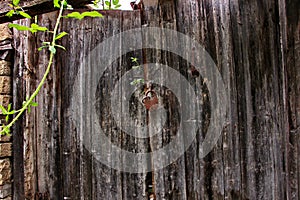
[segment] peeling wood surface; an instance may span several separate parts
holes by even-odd
[[[53,69],[43,92],[36,100],[40,105],[16,127],[16,135],[14,139],[15,158],[14,167],[18,166],[21,170],[15,170],[14,179],[14,199],[22,199],[23,195],[30,199],[63,199],[64,197],[72,199],[149,199],[149,185],[153,185],[156,199],[242,199],[300,199],[300,189],[300,71],[300,26],[296,1],[281,1],[269,0],[252,2],[223,0],[219,1],[182,1],[161,1],[159,6],[150,6],[143,11],[141,18],[139,12],[106,12],[103,19],[69,20],[64,21],[61,29],[71,34],[61,42],[68,50],[64,52],[59,50],[56,56]],[[183,156],[165,168],[148,173],[135,174],[120,172],[109,168],[99,162],[83,145],[87,133],[93,130],[95,120],[99,121],[107,136],[116,145],[134,152],[141,152],[161,148],[174,138],[178,124],[176,115],[177,107],[176,97],[172,94],[167,96],[164,88],[159,88],[158,93],[170,115],[168,121],[169,129],[162,135],[142,142],[123,133],[113,121],[112,112],[108,97],[118,81],[131,67],[130,56],[141,58],[142,63],[160,63],[171,66],[183,75],[193,84],[198,81],[201,86],[199,92],[203,105],[198,110],[203,113],[201,126],[196,139]],[[204,158],[199,157],[199,146],[204,138],[210,116],[210,94],[206,87],[203,79],[189,75],[191,66],[186,60],[169,52],[152,49],[131,52],[121,56],[104,73],[98,84],[97,97],[99,101],[89,102],[90,89],[97,73],[93,67],[89,66],[82,70],[80,63],[91,50],[107,38],[123,31],[143,26],[151,26],[169,28],[188,35],[203,45],[213,58],[223,78],[230,100],[226,124],[215,148]],[[38,54],[36,50],[47,35],[39,35],[40,39],[36,40],[26,33],[15,33],[16,59],[14,72],[15,104],[21,103],[18,97],[25,96],[41,78],[44,69],[47,53]],[[146,114],[138,100],[138,92],[132,96],[132,112],[139,122],[144,123]],[[39,16],[39,24],[53,26],[56,13]],[[120,40],[120,47],[132,43],[138,45],[137,41]],[[160,163],[160,157],[151,159],[152,167]],[[116,51],[119,47],[113,46],[106,56],[110,60],[111,53]],[[76,117],[71,114],[76,109],[81,110],[81,115]],[[95,119],[90,112],[97,112],[99,118]],[[188,96],[183,89],[179,95]],[[79,82],[74,81],[77,76],[81,77]],[[144,36],[143,42],[151,37]],[[163,45],[158,40],[156,46]],[[74,86],[79,90],[74,92]],[[79,105],[73,103],[80,101]],[[19,156],[24,151],[23,157]],[[109,155],[112,160],[114,155]],[[171,77],[159,77],[165,79]]]

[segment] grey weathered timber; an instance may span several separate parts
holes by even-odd
[[[53,11],[55,9],[53,5],[53,0],[21,0],[19,4],[23,9],[25,12],[32,16],[33,16],[44,13]],[[0,3],[1,4],[0,11],[0,23],[7,22],[11,22],[11,21],[23,18],[21,15],[14,15],[14,16],[10,18],[6,16],[7,12],[11,10],[12,8],[8,5],[13,3],[12,2],[11,0],[2,0]],[[80,7],[89,3],[91,3],[91,0],[69,0],[68,3],[73,6],[76,7]]]
[[[253,1],[225,0],[216,1],[211,0],[167,0],[146,7],[143,12],[136,11],[132,12],[111,11],[105,12],[103,19],[64,20],[59,31],[66,31],[70,34],[60,42],[68,51],[58,50],[52,70],[44,89],[36,100],[40,105],[15,125],[14,146],[14,199],[56,199],[148,199],[151,193],[148,185],[152,185],[156,199],[214,199],[239,200],[266,199],[275,200],[289,199],[298,200],[300,196],[300,42],[299,3],[295,0],[280,1],[274,0]],[[194,142],[181,157],[167,167],[147,173],[138,174],[121,172],[110,168],[98,161],[85,144],[97,146],[96,141],[89,136],[91,131],[95,131],[95,120],[99,123],[106,136],[115,145],[132,152],[144,152],[157,150],[167,144],[175,138],[180,120],[178,98],[164,86],[154,85],[169,115],[163,133],[145,140],[136,139],[119,128],[112,114],[110,95],[116,84],[125,73],[131,69],[130,57],[137,57],[142,64],[157,63],[167,65],[180,72],[193,87],[198,87],[198,97],[202,102],[197,111],[201,113],[201,124]],[[98,69],[90,65],[82,66],[80,62],[89,57],[89,52],[106,39],[123,31],[135,28],[150,26],[168,28],[186,34],[201,44],[210,54],[222,75],[229,98],[229,106],[222,134],[212,151],[204,158],[200,158],[199,147],[204,139],[211,117],[211,94],[201,76],[195,76],[191,73],[192,65],[183,58],[173,53],[154,48],[138,50],[119,56],[100,77],[95,77]],[[49,34],[38,34],[38,40],[28,33],[14,32],[16,49],[14,75],[14,99],[15,107],[19,107],[26,95],[33,90],[45,69],[48,52],[43,50],[39,54],[36,49],[48,38]],[[138,99],[139,91],[131,96],[131,113],[133,119],[142,124],[152,120]],[[109,61],[113,52],[118,52],[121,47],[131,44],[139,46],[138,41],[127,40],[123,38],[105,54]],[[53,26],[57,13],[53,12],[39,16],[40,25]],[[192,44],[181,44],[176,37],[165,40],[178,44],[178,48],[184,49]],[[149,160],[152,170],[160,164],[161,158],[153,157]],[[183,88],[178,95],[183,99],[191,95]],[[93,94],[92,85],[97,78],[97,91]],[[152,35],[143,35],[142,43],[148,41]],[[122,87],[118,92],[121,101],[125,92]],[[166,46],[157,39],[154,46]],[[114,159],[118,155],[108,154],[108,159]],[[174,78],[158,75],[161,80]],[[92,94],[96,99],[95,103],[90,101]],[[28,24],[27,20],[21,20],[21,24]],[[97,118],[90,113],[97,112]],[[149,73],[157,72],[148,68]],[[126,156],[120,157],[126,162]],[[104,53],[99,51],[99,58]],[[80,111],[77,116],[74,111]]]

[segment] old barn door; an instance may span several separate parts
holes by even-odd
[[[299,199],[300,194],[299,163],[299,64],[297,56],[299,51],[299,23],[297,7],[287,1],[267,0],[263,1],[215,0],[165,0],[146,8],[143,12],[135,11],[106,11],[103,19],[64,20],[59,29],[70,34],[60,42],[67,50],[58,50],[55,57],[54,66],[41,93],[36,99],[39,105],[14,126],[13,144],[14,156],[13,188],[14,199],[124,199],[149,199],[155,195],[157,199]],[[48,57],[48,51],[37,52],[38,47],[51,38],[51,34],[39,34],[35,37],[27,32],[14,32],[14,40],[16,49],[14,69],[14,105],[18,109],[24,100],[36,87],[44,72]],[[57,13],[53,12],[37,17],[38,24],[53,28]],[[28,21],[22,19],[21,24],[29,25]],[[168,31],[149,27],[169,28]],[[206,51],[200,50],[198,43],[202,45]]]
[[[132,12],[109,11],[104,13],[104,19],[69,20],[65,20],[61,26],[61,30],[69,32],[69,38],[61,41],[68,51],[58,51],[54,62],[55,68],[53,68],[44,89],[36,100],[40,107],[24,117],[23,124],[24,130],[18,128],[14,138],[15,158],[15,174],[14,191],[15,199],[139,199],[147,199],[150,193],[152,181],[151,177],[146,172],[150,170],[151,164],[144,161],[138,164],[136,159],[129,161],[138,165],[141,174],[123,173],[116,167],[114,161],[131,160],[110,147],[103,149],[109,142],[120,148],[124,148],[133,153],[147,152],[149,148],[149,140],[140,141],[135,139],[135,131],[130,135],[125,134],[121,127],[126,127],[127,120],[123,118],[118,121],[119,110],[113,110],[112,98],[116,104],[122,101],[124,88],[120,87],[116,89],[117,84],[125,73],[138,63],[133,62],[132,58],[136,58],[142,63],[142,51],[134,47],[141,47],[141,40],[132,40],[122,37],[115,37],[103,46],[104,41],[127,30],[141,27],[140,11]],[[19,97],[28,95],[37,84],[44,72],[47,59],[47,51],[40,53],[35,52],[41,41],[47,41],[50,35],[38,35],[39,40],[35,41],[33,36],[27,33],[15,32],[17,51],[15,69],[15,97],[16,106],[20,105]],[[136,122],[141,124],[146,123],[141,103],[138,98],[140,94],[134,94],[130,100],[133,104],[132,113]],[[38,22],[46,26],[53,26],[57,12],[39,16]],[[128,87],[138,87],[129,83],[137,81],[137,77],[129,76],[128,81]],[[105,153],[105,161],[101,160],[100,152]],[[128,49],[125,53],[121,51],[124,45]],[[26,25],[28,21],[19,21],[19,23]],[[148,129],[138,130],[146,133]],[[24,53],[23,49],[28,49]]]

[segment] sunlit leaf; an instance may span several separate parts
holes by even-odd
[[[118,5],[119,4],[119,0],[112,0],[113,4],[114,5]]]
[[[20,0],[13,0],[12,2],[14,6],[17,6],[19,4]]]
[[[84,18],[84,16],[83,16],[78,12],[73,12],[71,13],[70,13],[65,17],[69,18],[73,18],[80,19],[80,20]]]
[[[31,104],[30,105],[34,107],[37,107],[38,105],[38,103],[36,102],[31,102]]]
[[[10,135],[10,130],[8,126],[2,126],[0,127],[4,130],[1,131],[1,133],[5,133],[6,135]]]
[[[102,17],[104,16],[100,13],[96,11],[92,11],[88,12],[83,12],[81,15],[84,17]]]
[[[10,112],[11,108],[11,106],[13,105],[9,104],[8,105],[7,111]]]
[[[66,32],[62,32],[58,34],[55,38],[55,40],[57,40],[69,34]]]
[[[34,23],[32,23],[31,26],[31,28],[37,31],[48,31],[48,28],[47,27],[43,27],[38,25]]]
[[[14,24],[10,23],[9,26],[9,28],[14,28],[20,31],[26,31],[31,30],[31,28],[26,26],[23,26],[18,24]]]
[[[0,104],[0,108],[2,112],[2,114],[6,115],[7,114],[7,110],[1,105]]]
[[[133,62],[137,62],[138,60],[139,59],[135,57],[131,57],[131,61]]]
[[[53,0],[54,7],[60,8],[59,1],[60,0]]]
[[[38,48],[38,51],[40,51],[48,46],[42,46]]]
[[[72,6],[68,4],[66,0],[64,2],[64,8],[66,8],[70,6],[72,7]]]
[[[19,11],[19,14],[24,17],[30,19],[31,19],[31,16],[28,14],[22,11]]]
[[[6,16],[11,17],[15,14],[15,11],[14,10],[10,10],[6,15]]]
[[[119,4],[117,6],[116,4],[114,8],[116,9],[122,6]]]

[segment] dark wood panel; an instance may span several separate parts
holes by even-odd
[[[271,0],[261,1],[229,1],[169,0],[159,2],[158,6],[146,7],[141,16],[139,11],[131,12],[112,11],[103,13],[103,19],[64,20],[60,29],[69,32],[69,37],[61,40],[67,51],[58,51],[53,68],[42,93],[36,99],[40,107],[24,117],[15,128],[16,132],[14,139],[14,181],[14,188],[15,199],[32,198],[36,195],[43,199],[147,199],[153,191],[157,199],[299,199],[300,193],[299,134],[300,78],[299,55],[300,28],[296,2]],[[167,93],[168,88],[154,84],[154,89],[160,97],[167,112],[168,119],[164,133],[146,140],[141,140],[129,135],[119,127],[114,118],[111,102],[111,94],[119,80],[133,67],[129,57],[135,57],[162,81],[175,78],[163,75],[158,69],[150,69],[150,63],[164,64],[176,70],[194,87],[198,89],[198,97],[202,103],[197,109],[201,113],[200,124],[196,139],[183,155],[164,169],[154,169],[161,164],[161,157],[153,157],[149,160],[132,160],[146,169],[150,167],[152,171],[138,174],[118,171],[100,162],[92,148],[98,149],[97,127],[104,130],[105,135],[114,145],[135,153],[140,152],[154,151],[163,147],[175,138],[180,117],[178,98],[188,101],[191,92],[182,88],[178,94]],[[227,118],[221,136],[213,149],[206,157],[202,158],[199,150],[211,121],[211,107],[213,91],[208,91],[204,77],[191,75],[193,67],[186,59],[160,48],[172,43],[177,44],[179,49],[192,48],[191,44],[182,44],[176,36],[162,40],[155,38],[152,49],[134,50],[121,56],[121,50],[123,46],[142,47],[154,35],[143,35],[142,39],[133,40],[121,38],[103,53],[103,49],[96,50],[96,55],[105,60],[102,64],[94,60],[92,64],[83,65],[82,61],[95,58],[89,53],[108,38],[124,31],[139,27],[155,27],[168,28],[186,34],[202,45],[213,59],[222,76],[229,99]],[[35,86],[45,68],[46,50],[39,54],[36,49],[49,35],[39,35],[36,40],[29,33],[15,33],[16,56],[14,74],[14,95],[25,97]],[[137,122],[144,124],[153,120],[139,101],[140,87],[131,97],[131,113]],[[53,26],[56,13],[50,13],[39,17],[39,24]],[[118,155],[108,148],[107,159],[112,161],[119,156],[125,165],[128,161],[126,155]],[[121,87],[117,92],[119,105],[126,93],[125,88]],[[119,57],[108,66],[101,66],[114,57]],[[22,103],[16,96],[14,100],[17,107]],[[103,73],[99,74],[100,67],[108,67]],[[121,122],[123,126],[129,125],[129,119]],[[186,139],[183,135],[181,139],[183,147]],[[152,129],[146,130],[150,134]]]

